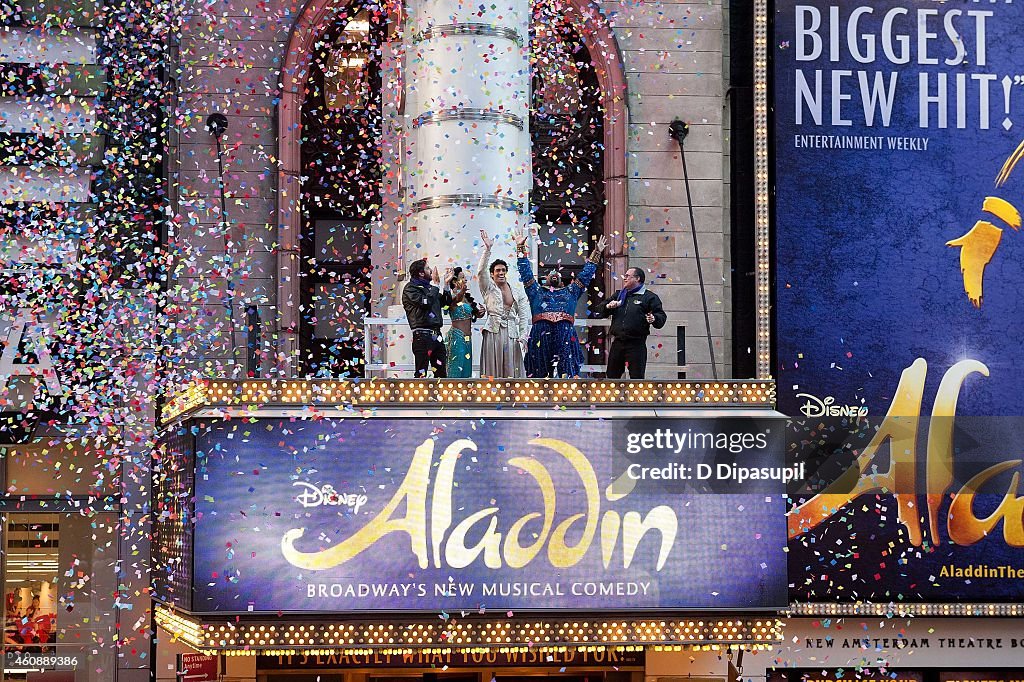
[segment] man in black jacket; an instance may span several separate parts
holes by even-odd
[[[623,289],[616,291],[611,298],[595,307],[595,312],[602,316],[611,315],[610,333],[613,339],[607,360],[606,377],[612,379],[620,379],[628,365],[630,379],[644,379],[647,359],[647,348],[646,341],[652,325],[660,330],[668,320],[660,298],[645,287],[645,272],[639,268],[629,268],[623,276]]]
[[[426,258],[413,261],[409,268],[410,280],[403,289],[402,301],[412,332],[412,348],[415,360],[415,377],[426,377],[428,368],[433,369],[433,375],[437,378],[446,378],[447,353],[440,330],[443,324],[442,307],[450,305],[450,296],[438,288],[440,278],[436,266],[432,271],[428,271]]]

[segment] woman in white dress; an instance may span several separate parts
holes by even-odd
[[[484,229],[480,231],[484,247],[478,266],[478,281],[486,313],[485,324],[482,334],[480,370],[481,377],[510,378],[520,378],[524,376],[523,357],[531,316],[529,302],[524,292],[518,287],[514,288],[507,280],[508,264],[500,259],[490,262],[493,241]]]

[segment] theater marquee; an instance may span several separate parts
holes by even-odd
[[[253,419],[182,425],[181,432],[195,435],[194,611],[315,612],[390,610],[442,612],[520,609],[627,610],[670,608],[778,608],[786,605],[784,496],[765,492],[766,481],[702,486],[692,481],[635,480],[623,474],[628,466],[622,422],[592,419],[354,419],[305,420]],[[777,468],[782,453],[758,447],[730,452],[728,444],[759,439],[725,438],[726,448],[716,449],[714,437],[697,449],[681,447],[667,455],[689,466],[726,460]],[[629,421],[637,429],[664,428],[683,433],[772,429],[753,420],[745,427],[735,421],[666,419]]]

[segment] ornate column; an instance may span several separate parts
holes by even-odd
[[[406,39],[406,95],[407,147],[403,166],[406,192],[406,231],[403,250],[405,267],[415,259],[426,257],[443,271],[445,266],[474,267],[481,228],[496,237],[494,257],[510,258],[513,248],[506,238],[516,225],[526,228],[532,179],[529,122],[530,80],[528,53],[530,7],[526,0],[499,0],[482,4],[475,0],[409,0]]]

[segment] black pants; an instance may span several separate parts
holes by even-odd
[[[447,352],[440,331],[415,330],[413,333],[412,348],[415,360],[415,377],[427,377],[428,368],[433,370],[433,376],[437,378],[447,378],[446,372]]]
[[[622,339],[614,338],[608,353],[606,376],[610,379],[620,379],[623,375],[626,366],[628,365],[630,379],[644,379],[647,360],[647,354],[646,339]]]

